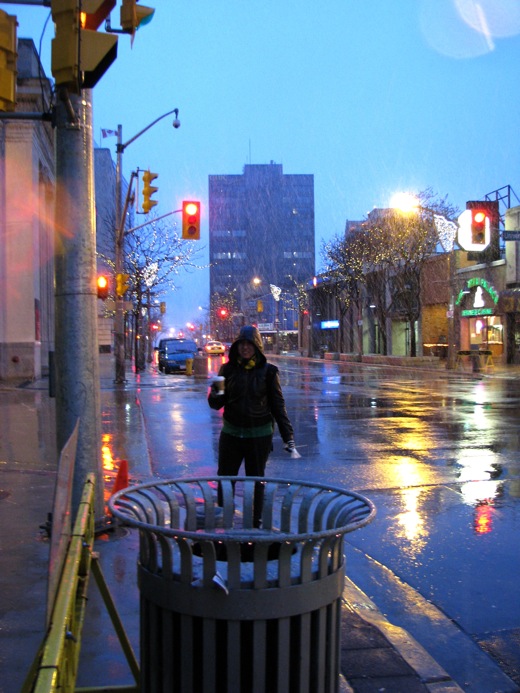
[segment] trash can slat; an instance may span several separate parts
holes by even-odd
[[[205,589],[179,582],[166,583],[160,576],[151,573],[139,566],[139,589],[149,602],[168,610],[183,614],[191,614],[193,617],[236,620],[266,620],[292,616],[318,609],[340,596],[343,589],[344,579],[343,570],[338,570],[317,580],[303,583],[261,590],[244,589],[230,590],[228,594],[215,588]]]

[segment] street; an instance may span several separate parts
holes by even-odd
[[[518,372],[487,375],[351,365],[286,356],[271,359],[279,366],[288,412],[293,423],[300,459],[289,458],[277,433],[267,471],[268,476],[320,482],[359,492],[374,501],[378,515],[373,523],[346,536],[347,574],[393,623],[404,628],[422,644],[461,687],[480,693],[520,690],[505,686],[503,672],[520,684],[520,605],[517,598],[520,467],[517,457],[519,419]],[[0,681],[7,671],[25,672],[29,664],[25,652],[39,643],[45,596],[45,543],[38,540],[38,525],[45,521],[52,502],[53,408],[44,380],[25,388],[2,392],[3,433],[0,442],[0,541],[3,556],[10,559],[2,564],[0,623]],[[113,370],[102,369],[102,430],[117,430],[117,435],[104,435],[103,449],[108,485],[116,473],[109,468],[131,448],[134,456],[128,459],[131,484],[159,477],[210,476],[216,473],[216,450],[222,414],[211,410],[205,401],[209,379],[159,373],[156,369],[144,376],[130,374],[124,390],[113,385]],[[128,596],[129,581],[133,586],[136,556],[130,553],[123,558],[115,553],[121,583],[110,588],[126,590],[124,608],[135,615],[136,605]],[[98,623],[96,637],[108,637],[107,659],[113,655],[114,643]],[[27,537],[22,544],[11,537],[10,522]],[[31,586],[21,595],[18,583],[22,573]],[[217,372],[222,357],[212,357],[210,375]],[[91,661],[89,638],[85,638],[84,661]],[[106,549],[109,561],[116,544],[109,540]],[[138,641],[134,615],[130,639]]]
[[[277,435],[267,471],[268,475],[314,480],[361,492],[375,502],[378,512],[376,521],[364,529],[347,536],[347,573],[392,621],[403,626],[428,649],[461,685],[466,682],[473,692],[500,690],[486,665],[488,659],[459,636],[463,632],[498,659],[502,668],[520,684],[520,605],[517,598],[517,579],[520,569],[517,534],[520,521],[518,441],[519,405],[518,380],[495,377],[477,379],[464,374],[401,369],[348,366],[336,363],[277,358],[288,410],[294,424],[300,460],[289,459]],[[145,417],[153,473],[163,477],[214,474],[220,415],[200,405],[200,385],[170,376],[160,390],[143,388],[139,395]],[[439,612],[445,614],[454,624],[449,633],[436,627]],[[215,357],[211,363],[215,373],[221,360]]]

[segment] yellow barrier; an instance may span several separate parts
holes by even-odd
[[[469,357],[468,365],[473,368],[473,371],[479,371],[483,368],[488,369],[494,369],[494,364],[491,350],[485,350],[482,349],[478,350],[464,350],[458,351],[455,364],[455,369],[465,369],[463,357]]]
[[[139,667],[130,643],[118,615],[113,601],[101,571],[97,554],[93,550],[95,535],[94,510],[95,478],[93,474],[87,477],[58,587],[48,630],[22,689],[22,693],[70,693],[102,691],[106,693],[113,691],[138,692]],[[77,689],[75,685],[77,675],[89,579],[91,572],[94,576],[102,597],[106,606],[135,680],[136,686],[89,688]]]
[[[479,353],[482,358],[483,362],[483,368],[490,369],[494,369],[493,355],[491,350],[480,350]]]

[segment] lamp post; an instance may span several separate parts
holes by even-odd
[[[278,354],[280,353],[279,333],[280,313],[280,306],[281,288],[273,284],[270,284],[270,290],[275,302],[275,318],[276,340],[276,344],[275,353]]]
[[[118,125],[116,152],[116,173],[115,246],[115,271],[116,277],[123,272],[123,249],[125,217],[122,213],[122,156],[127,147],[162,119],[174,113],[173,127],[177,129],[181,126],[178,117],[178,109],[176,108],[165,113],[153,121],[125,143],[122,140],[122,125]],[[115,384],[123,384],[125,380],[124,327],[124,305],[123,296],[116,295],[115,306],[115,322],[114,326],[115,340]]]

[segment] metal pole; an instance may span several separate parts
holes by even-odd
[[[122,156],[127,146],[133,142],[157,123],[169,115],[175,114],[174,126],[176,130],[181,125],[177,114],[179,109],[175,108],[161,115],[125,143],[122,140],[122,125],[118,125],[116,152],[116,181],[115,258],[115,271],[116,275],[123,272],[124,219],[122,215]],[[126,383],[124,336],[124,304],[123,297],[116,295],[115,306],[114,335],[115,363],[115,384],[122,384]]]
[[[449,302],[450,300],[448,319],[448,348],[446,368],[450,370],[453,370],[455,366],[455,308],[454,285],[455,268],[454,265],[454,255],[455,251],[453,248],[447,255],[449,287]]]
[[[78,95],[65,95],[64,99],[58,98],[56,109],[56,202],[55,215],[55,360],[56,392],[56,429],[58,450],[62,449],[73,431],[78,419],[80,423],[72,495],[72,511],[74,517],[80,503],[84,483],[88,473],[94,473],[96,481],[96,513],[99,518],[104,515],[103,474],[101,455],[101,423],[96,274],[96,251],[94,195],[92,115],[91,93],[87,90]],[[71,110],[76,116],[71,121]]]
[[[122,156],[123,152],[122,139],[122,126],[118,124],[117,139],[116,180],[115,235],[115,272],[116,276],[123,272],[123,258],[124,224],[122,218]],[[116,292],[115,303],[114,336],[115,364],[115,377],[114,382],[117,384],[125,384],[126,378],[124,344],[124,303],[123,296],[118,296]]]

